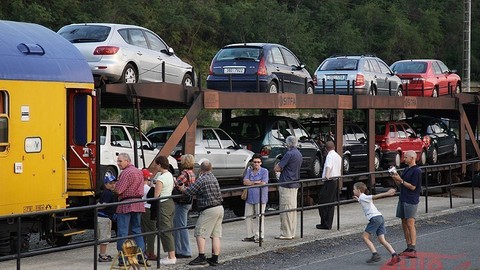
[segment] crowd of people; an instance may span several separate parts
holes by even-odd
[[[224,211],[219,183],[212,171],[213,167],[208,159],[201,162],[198,178],[193,171],[195,161],[193,155],[187,154],[181,157],[181,171],[176,179],[169,169],[168,157],[160,156],[155,159],[156,176],[147,169],[140,170],[133,165],[128,154],[121,152],[116,160],[121,171],[118,179],[108,173],[105,177],[103,190],[98,203],[109,203],[119,201],[132,201],[131,203],[98,208],[98,239],[102,241],[99,248],[99,262],[112,262],[113,258],[107,254],[107,241],[111,236],[112,221],[116,221],[117,251],[122,255],[123,245],[128,236],[132,235],[137,247],[143,252],[135,258],[139,264],[149,265],[147,260],[157,260],[155,253],[155,242],[156,234],[142,235],[142,233],[162,230],[160,237],[161,245],[168,256],[159,260],[161,265],[175,265],[178,258],[192,258],[192,253],[187,226],[188,213],[192,207],[192,196],[196,197],[196,205],[199,215],[195,226],[194,235],[199,255],[187,264],[192,265],[206,265],[215,266],[219,264],[220,244]],[[380,243],[391,253],[392,257],[388,264],[393,265],[400,261],[400,256],[415,258],[416,233],[415,220],[421,183],[421,171],[415,163],[415,152],[410,151],[405,154],[405,161],[408,167],[401,175],[392,174],[392,178],[399,186],[400,194],[396,216],[401,217],[407,248],[398,255],[385,239],[385,226],[382,214],[377,209],[373,203],[374,199],[395,195],[395,189],[376,195],[369,195],[366,185],[360,182],[354,185],[354,199],[359,201],[369,222],[361,238],[373,254],[367,263],[377,262],[381,259],[369,237],[375,233]],[[286,139],[288,150],[273,170],[279,173],[279,198],[280,218],[280,234],[274,239],[291,240],[296,237],[297,215],[297,195],[303,158],[297,147],[297,138],[289,135]],[[268,187],[269,173],[267,169],[261,167],[262,157],[256,153],[251,160],[251,165],[246,171],[243,182],[248,190],[245,200],[246,237],[241,241],[258,243],[264,240],[264,214],[268,198]],[[339,189],[337,181],[341,179],[342,163],[333,143],[329,142],[326,146],[328,151],[323,172],[324,183],[319,191],[318,203],[322,204],[335,201]],[[334,211],[333,206],[320,206],[319,211],[321,224],[316,225],[317,229],[332,229]],[[212,254],[207,259],[205,249],[207,237],[211,239]],[[153,203],[138,201],[143,198],[163,198]],[[123,256],[118,256],[119,267],[127,264]],[[165,198],[173,194],[183,194],[181,198]]]

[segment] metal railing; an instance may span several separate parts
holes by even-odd
[[[28,251],[21,251],[21,237],[17,237],[17,242],[15,254],[8,255],[0,257],[0,261],[16,259],[17,269],[20,269],[22,258],[85,247],[92,246],[94,247],[93,255],[94,269],[97,269],[97,257],[98,255],[97,246],[102,243],[106,243],[121,239],[125,239],[140,235],[144,236],[156,234],[157,238],[157,254],[160,254],[160,238],[161,234],[169,231],[194,228],[194,225],[178,228],[174,228],[166,230],[160,230],[122,237],[117,237],[102,241],[98,240],[97,233],[97,228],[98,224],[97,215],[98,209],[108,206],[115,206],[137,202],[160,203],[161,199],[181,197],[181,195],[174,195],[157,198],[143,199],[105,204],[101,204],[63,209],[6,216],[0,217],[0,220],[7,220],[12,224],[16,224],[19,233],[21,232],[22,224],[22,219],[27,218],[31,219],[40,216],[89,211],[93,211],[94,225],[93,239],[91,240],[73,243],[63,246],[44,248]],[[450,200],[449,207],[453,209],[452,189],[458,186],[470,184],[472,189],[472,204],[475,204],[475,195],[473,178],[480,177],[474,169],[480,163],[479,159],[462,162],[427,166],[421,166],[423,173],[422,193],[425,198],[425,206],[427,214],[429,194],[432,189],[444,188],[448,190]],[[329,206],[334,205],[336,208],[337,231],[341,228],[340,217],[340,206],[355,201],[352,199],[345,199],[341,200],[338,192],[334,202],[322,204],[305,205],[304,200],[305,193],[312,187],[319,188],[325,179],[321,178],[303,179],[296,182],[300,184],[299,192],[301,200],[297,208],[283,211],[279,210],[269,211],[263,214],[259,213],[249,216],[239,217],[224,219],[223,223],[228,223],[242,221],[247,217],[252,217],[260,218],[259,230],[261,230],[261,222],[264,222],[264,216],[268,216],[277,215],[284,212],[296,211],[300,213],[300,237],[303,238],[304,222],[304,213],[306,210],[317,209],[323,206]],[[438,171],[438,167],[444,167],[448,165],[448,182],[441,185],[429,186],[429,172]],[[373,175],[385,175],[386,171],[371,172],[345,175],[339,178],[344,182],[353,185],[354,182],[363,181],[357,179],[369,179]],[[222,189],[222,193],[227,193],[240,190],[254,188],[260,188],[260,198],[263,192],[262,187],[271,186],[277,187],[285,183],[269,183],[269,184],[258,186],[244,186]],[[461,175],[462,181],[453,182],[453,174],[457,172],[460,166],[467,166],[468,170],[466,175]],[[160,208],[157,206],[157,216],[160,216]],[[157,267],[159,267],[160,256],[158,256],[157,263]],[[157,218],[157,229],[160,221]],[[262,241],[259,241],[259,246],[262,246]],[[465,178],[469,175],[469,179]],[[376,187],[369,187],[373,189]]]

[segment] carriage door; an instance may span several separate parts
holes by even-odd
[[[67,170],[68,172],[67,178],[69,195],[82,196],[92,196],[96,186],[95,179],[96,174],[96,145],[95,141],[96,135],[96,98],[92,89],[68,89],[67,113],[67,146],[68,158],[67,162],[68,166]]]

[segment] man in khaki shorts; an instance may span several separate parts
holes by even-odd
[[[187,188],[183,186],[180,187],[185,194],[190,195],[196,195],[196,200],[199,216],[195,228],[194,235],[196,239],[199,254],[197,258],[188,263],[190,265],[208,265],[215,266],[219,265],[218,258],[220,251],[220,239],[222,235],[222,225],[224,213],[224,209],[222,205],[222,198],[218,181],[212,172],[212,165],[207,159],[201,163],[199,177],[196,181]],[[212,258],[205,258],[205,246],[207,237],[212,238]]]

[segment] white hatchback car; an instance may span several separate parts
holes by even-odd
[[[199,167],[199,165],[204,159],[208,159],[213,164],[213,171],[217,179],[222,180],[234,180],[243,179],[244,174],[248,166],[250,166],[250,161],[254,153],[237,144],[225,131],[219,128],[201,127],[197,127],[195,138],[195,167]],[[155,147],[161,148],[172,134],[175,128],[173,127],[159,127],[150,130],[146,135]],[[182,154],[181,144],[175,148],[171,154],[179,161]]]
[[[164,71],[165,82],[190,86],[194,85],[194,74],[192,66],[176,56],[173,49],[166,44],[157,34],[145,28],[131,25],[97,23],[67,24],[57,32],[75,45],[86,58],[96,80],[101,79],[110,82],[134,83],[141,82],[162,82],[162,74]],[[161,70],[164,65],[165,70]]]
[[[134,128],[133,125],[118,123],[112,123],[102,122],[100,129],[100,159],[101,169],[104,174],[109,173],[117,177],[120,171],[116,161],[119,153],[128,153],[130,156],[134,165],[134,136],[136,136],[137,144],[137,154],[138,164],[135,165],[139,168],[148,167],[159,152],[145,136],[142,132],[141,144],[138,135],[138,129]],[[178,165],[176,160],[172,156],[168,156],[169,163],[174,171],[178,173]]]

